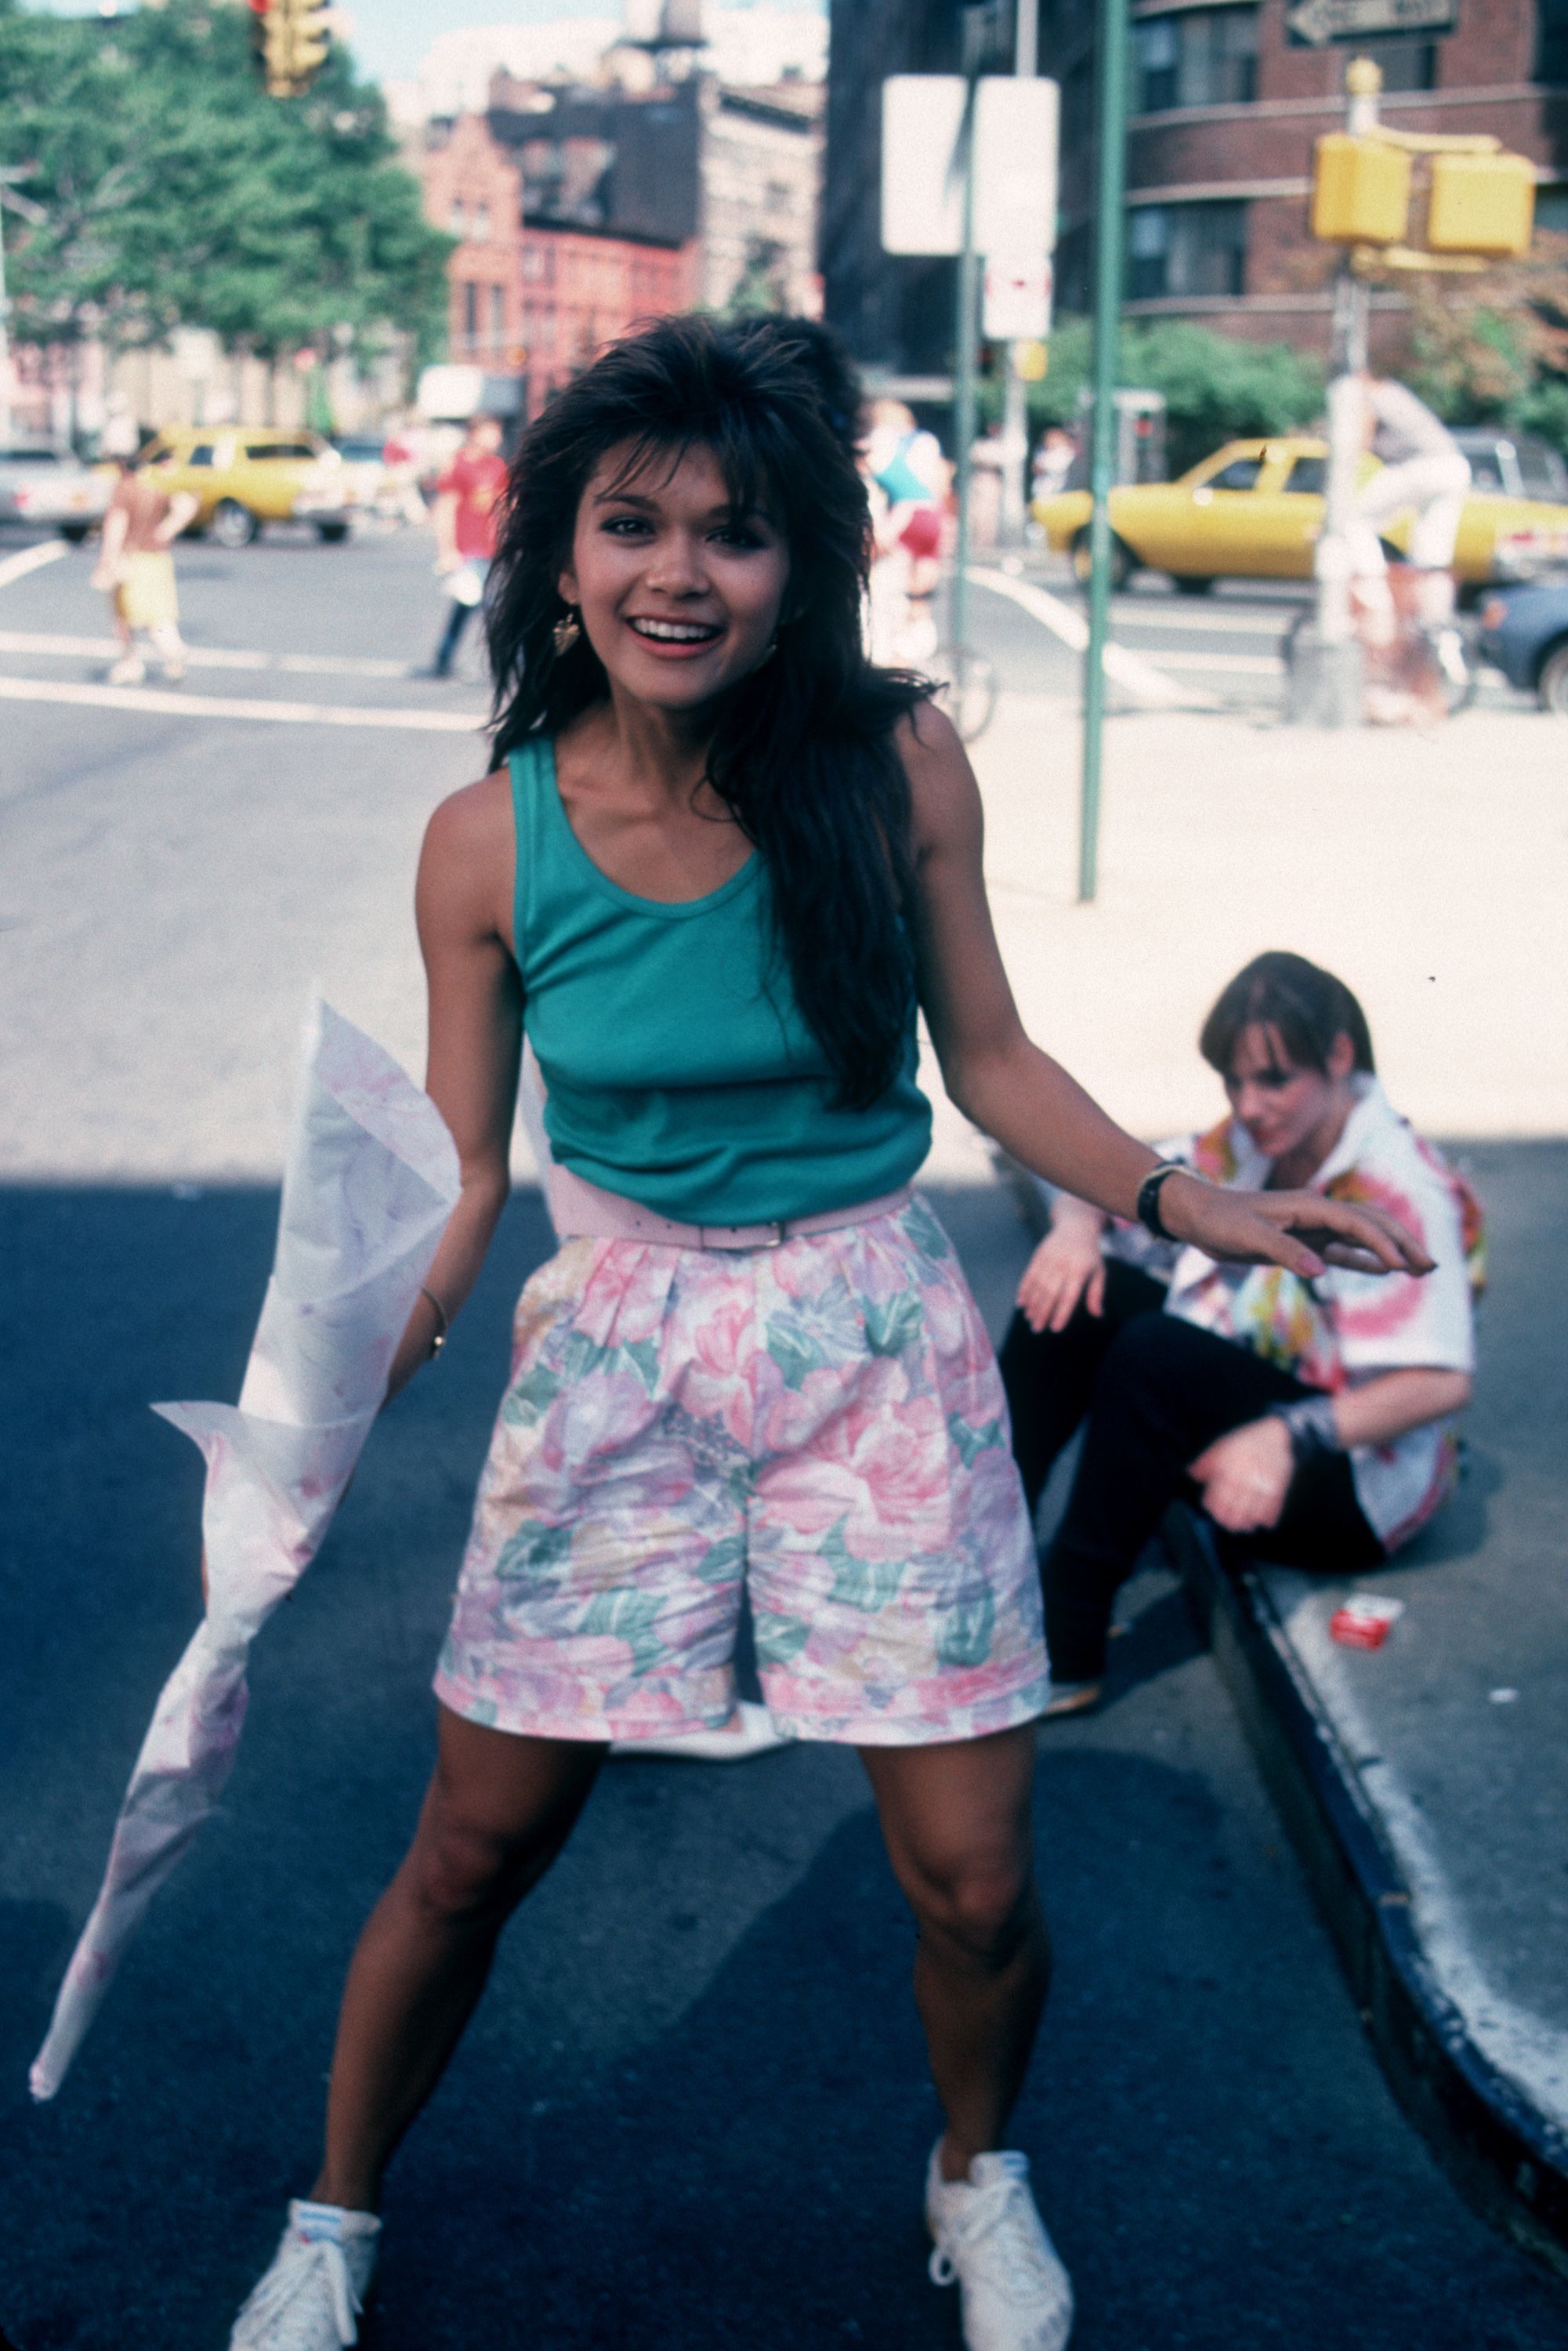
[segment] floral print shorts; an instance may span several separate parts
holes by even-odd
[[[517,1313],[513,1367],[485,1468],[435,1692],[458,1715],[512,1732],[590,1740],[632,1739],[722,1726],[735,1706],[733,1652],[743,1589],[749,1590],[761,1683],[777,1726],[797,1737],[902,1746],[968,1739],[1026,1722],[1043,1708],[1047,1674],[1038,1574],[995,1356],[947,1238],[918,1198],[895,1213],[772,1248],[734,1252],[601,1238],[570,1239],[525,1287]]]

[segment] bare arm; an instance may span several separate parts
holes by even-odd
[[[1204,1507],[1216,1522],[1237,1534],[1274,1527],[1283,1510],[1295,1468],[1288,1429],[1278,1416],[1267,1416],[1219,1437],[1191,1466],[1191,1474],[1203,1488]],[[1403,1367],[1379,1374],[1334,1396],[1332,1414],[1342,1447],[1386,1443],[1463,1408],[1471,1395],[1471,1382],[1466,1374],[1436,1367]]]
[[[456,568],[459,560],[456,540],[457,497],[455,493],[444,492],[437,497],[433,513],[433,523],[437,549],[436,566],[438,571]]]
[[[455,794],[437,809],[427,828],[416,887],[415,910],[428,986],[429,1019],[426,1088],[457,1144],[461,1193],[440,1243],[427,1282],[452,1320],[474,1287],[509,1190],[509,1151],[521,1048],[522,997],[517,969],[497,919],[497,877],[510,873],[513,856],[504,772]],[[429,1357],[441,1325],[434,1308],[422,1295],[399,1345],[389,1381],[389,1400]]]
[[[112,496],[105,513],[101,528],[99,552],[91,584],[99,588],[112,585],[123,550],[128,530],[128,517],[123,501]]]
[[[167,514],[154,534],[158,545],[162,548],[170,547],[199,513],[200,500],[190,491],[182,491],[173,495]]]
[[[1023,1030],[996,943],[983,879],[983,818],[977,785],[955,731],[926,705],[902,729],[901,747],[911,782],[919,874],[918,945],[920,996],[948,1091],[958,1108],[1022,1164],[1096,1208],[1131,1219],[1141,1182],[1157,1163],[1153,1153],[1117,1126],[1065,1071],[1030,1041]],[[1183,1173],[1164,1183],[1160,1214],[1173,1235],[1220,1259],[1277,1262],[1310,1280],[1323,1270],[1325,1258],[1393,1270],[1427,1272],[1431,1263],[1403,1229],[1375,1212],[1306,1192],[1260,1193],[1214,1186]]]

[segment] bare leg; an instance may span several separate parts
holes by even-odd
[[[875,1794],[889,1857],[919,1925],[915,1985],[935,2083],[947,2119],[941,2161],[946,2179],[964,2179],[974,2155],[996,2148],[1025,2074],[1049,1984],[1051,1955],[1033,1874],[1030,1807],[1036,1731],[1032,1724],[978,1740],[929,1747],[860,1750]]]
[[[150,639],[161,660],[167,674],[172,677],[183,676],[186,662],[186,651],[176,622],[159,622],[149,630]]]
[[[438,1760],[410,1852],[363,1929],[346,1983],[329,2085],[325,2159],[311,2197],[353,2210],[374,2210],[383,2168],[399,2140],[435,2086],[481,1994],[504,1923],[563,1848],[607,1750],[599,1743],[526,1739],[470,1723],[443,1708],[440,1712]]]

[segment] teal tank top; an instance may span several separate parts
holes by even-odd
[[[917,1054],[913,1002],[903,1068],[894,1083],[865,1111],[833,1108],[831,1068],[799,1010],[782,958],[771,954],[766,877],[757,853],[720,889],[694,901],[668,904],[634,895],[607,878],[574,836],[558,789],[552,744],[536,737],[510,755],[517,849],[515,946],[524,993],[524,1021],[546,1084],[545,1128],[558,1161],[589,1181],[675,1220],[744,1225],[803,1217],[853,1205],[894,1190],[913,1177],[930,1147],[931,1107],[915,1082]]]

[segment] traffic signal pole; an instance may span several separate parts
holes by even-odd
[[[949,632],[957,672],[953,683],[961,703],[968,654],[968,566],[970,548],[970,506],[971,453],[976,434],[977,303],[980,272],[975,240],[975,207],[977,80],[972,66],[966,73],[966,99],[959,149],[962,172],[962,226],[957,274],[955,365],[955,496],[956,513],[955,559],[949,595]]]
[[[1118,366],[1124,246],[1124,150],[1129,53],[1127,0],[1099,0],[1098,156],[1092,414],[1089,631],[1084,660],[1083,721],[1078,899],[1092,904],[1097,891],[1104,690],[1104,653],[1109,624],[1111,543],[1109,499],[1115,466],[1116,419],[1114,399]]]
[[[1305,655],[1316,664],[1315,681],[1297,680],[1294,694],[1298,713],[1329,727],[1358,726],[1363,723],[1364,696],[1364,664],[1351,601],[1355,556],[1352,537],[1365,423],[1364,377],[1368,360],[1370,287],[1348,252],[1343,256],[1335,281],[1330,379],[1326,392],[1328,457],[1325,478],[1323,525],[1315,559],[1317,578],[1316,647]],[[1381,72],[1374,61],[1356,57],[1347,68],[1347,131],[1363,136],[1377,127]]]

